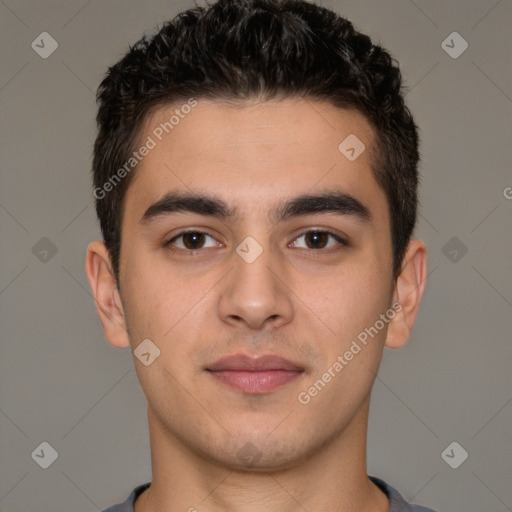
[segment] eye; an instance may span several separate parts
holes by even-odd
[[[336,234],[328,231],[314,230],[309,230],[295,239],[292,246],[311,250],[326,249],[336,246],[336,244],[344,246],[348,245],[345,240]],[[296,240],[304,239],[306,246],[298,246]],[[329,245],[329,238],[334,242]]]
[[[173,252],[182,251],[191,255],[199,253],[201,249],[211,247],[222,246],[222,244],[216,241],[215,238],[204,232],[191,230],[182,232],[163,244],[166,248]],[[298,237],[292,242],[291,246],[297,248],[302,248],[313,251],[321,249],[330,249],[337,245],[348,246],[347,242],[342,238],[336,234],[329,231],[315,230],[309,230]],[[297,241],[303,239],[306,245],[299,245]],[[206,239],[211,239],[210,245],[205,245]]]
[[[175,247],[182,250],[190,252],[207,247],[214,247],[218,245],[218,242],[210,235],[204,232],[196,231],[186,231],[180,233],[165,243],[165,247],[166,247],[173,251],[176,250]],[[209,238],[214,241],[212,245],[206,246],[204,245],[207,238]]]

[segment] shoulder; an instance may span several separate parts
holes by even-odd
[[[393,487],[381,479],[369,475],[370,480],[376,485],[388,496],[390,503],[390,512],[436,512],[435,510],[421,505],[412,504],[406,501],[400,493]]]
[[[113,505],[102,511],[103,512],[134,512],[134,506],[135,502],[139,495],[143,492],[150,486],[150,482],[143,484],[138,486],[132,491],[124,502],[117,504]]]

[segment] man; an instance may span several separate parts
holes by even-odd
[[[426,283],[426,249],[423,241],[410,239],[416,222],[418,144],[417,129],[401,95],[401,75],[388,53],[335,13],[300,0],[222,0],[208,7],[189,10],[163,26],[157,36],[139,41],[109,72],[99,88],[98,134],[94,150],[94,194],[104,240],[89,244],[85,267],[107,340],[115,347],[131,347],[140,384],[147,398],[153,473],[152,482],[137,487],[123,504],[109,508],[108,512],[241,511],[317,511],[426,512],[428,508],[409,504],[387,483],[366,473],[366,439],[370,395],[384,347],[398,348],[407,343]]]

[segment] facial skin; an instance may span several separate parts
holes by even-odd
[[[369,510],[382,512],[390,510],[388,498],[368,479],[366,469],[366,436],[370,393],[385,345],[396,349],[406,343],[417,313],[426,281],[426,247],[419,239],[410,242],[399,280],[392,281],[391,224],[385,193],[376,183],[370,167],[373,130],[358,112],[338,109],[326,103],[287,99],[280,102],[248,103],[238,108],[227,103],[202,100],[140,163],[126,196],[122,230],[119,291],[112,273],[109,256],[102,242],[93,242],[88,248],[86,268],[107,340],[114,346],[135,348],[149,338],[162,352],[149,367],[134,358],[137,374],[147,399],[153,470],[152,486],[136,501],[136,512],[172,510],[227,511]],[[281,356],[301,366],[305,371],[294,380],[266,394],[245,393],[218,382],[204,369],[223,356],[242,353],[252,356],[269,354]],[[348,193],[368,208],[371,218],[367,223],[357,215],[328,212],[304,215],[277,222],[270,214],[279,204],[304,194],[316,195],[331,192]],[[230,220],[187,212],[163,214],[141,224],[145,210],[171,192],[214,195],[239,213]],[[298,394],[309,389],[350,347],[357,335],[374,324],[398,300],[402,308],[307,405],[299,402]],[[365,144],[366,149],[355,161],[349,161],[337,147],[352,132]],[[235,250],[250,235],[264,251],[252,264],[245,261]],[[142,141],[163,121],[168,120],[176,105],[159,109],[148,119]],[[346,247],[332,238],[317,238],[303,234],[313,228],[334,233],[347,241]],[[208,234],[203,238],[183,237],[174,241],[174,253],[164,243],[188,229]]]

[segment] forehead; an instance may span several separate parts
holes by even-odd
[[[254,102],[235,105],[221,101],[199,100],[194,108],[182,108],[187,103],[170,105],[158,109],[149,116],[139,138],[139,146],[151,139],[152,148],[137,166],[124,203],[138,209],[159,199],[170,190],[198,193],[213,193],[236,206],[238,220],[243,218],[245,208],[265,210],[269,204],[290,196],[332,188],[345,191],[367,202],[369,197],[385,208],[385,196],[375,180],[372,172],[373,130],[363,115],[356,111],[337,108],[326,102],[315,102],[298,99],[287,99],[277,102]]]

